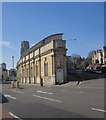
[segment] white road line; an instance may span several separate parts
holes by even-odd
[[[105,110],[94,108],[91,109],[93,110],[102,112],[106,112],[106,110]]]
[[[17,98],[10,96],[12,95],[6,95],[4,94],[5,97],[9,97],[10,98],[15,99]]]
[[[20,120],[23,120],[21,119],[17,116],[10,112],[9,113],[11,116]]]
[[[101,87],[80,87],[80,88],[92,89],[102,89],[103,90],[105,88]],[[78,87],[78,88],[79,88],[79,87]]]
[[[66,91],[64,90],[58,90],[61,91]]]
[[[46,92],[39,90],[36,91],[36,92],[48,94],[52,95],[53,93]]]
[[[62,101],[57,100],[49,98],[36,95],[33,95],[33,96],[45,99],[53,101],[62,103]]]
[[[18,91],[11,89],[10,88],[11,91],[20,93],[24,94],[24,92]]]

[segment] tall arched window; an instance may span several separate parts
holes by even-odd
[[[48,66],[47,59],[45,57],[44,68],[44,76],[48,76]]]
[[[38,75],[38,65],[36,65],[36,78]]]
[[[38,64],[36,60],[36,78],[38,75]]]

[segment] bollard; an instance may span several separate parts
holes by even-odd
[[[19,88],[19,81],[16,82],[16,87]]]
[[[13,80],[11,83],[11,88],[14,88],[15,86],[15,84]]]
[[[43,78],[41,76],[40,81],[40,85],[43,86]]]

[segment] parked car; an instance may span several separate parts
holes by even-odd
[[[101,67],[97,67],[95,70],[95,73],[100,74],[102,73],[102,71]]]
[[[76,69],[74,68],[69,68],[68,71],[69,74],[75,74],[76,73]]]
[[[97,68],[95,72],[98,74],[101,74],[102,72],[102,70],[98,69]]]
[[[93,72],[93,69],[87,68],[86,67],[85,72]]]
[[[106,75],[106,66],[102,67],[102,73],[105,73]]]

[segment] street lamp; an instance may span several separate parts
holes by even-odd
[[[76,38],[70,38],[72,39],[64,40],[65,41],[76,41]]]
[[[76,38],[72,38],[70,39],[64,41],[76,41]],[[72,65],[73,63],[73,67],[75,67],[75,61],[73,59]],[[67,52],[67,54],[68,54],[68,53]]]
[[[77,40],[75,39],[77,38],[74,38],[70,39],[65,41],[68,41]]]
[[[12,70],[13,68],[12,73],[13,79],[12,84],[12,88],[14,88],[14,56],[12,56]]]
[[[12,56],[12,66],[14,70],[14,56]]]

